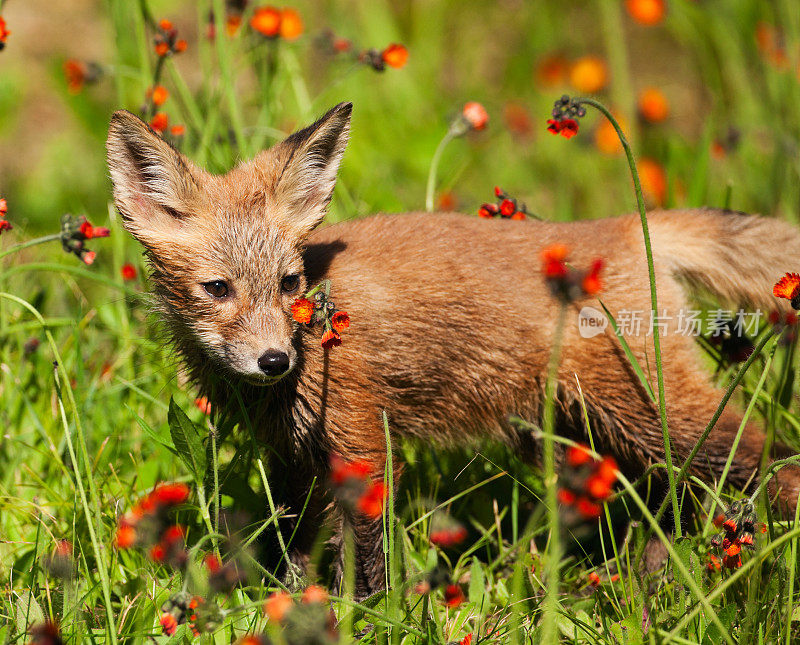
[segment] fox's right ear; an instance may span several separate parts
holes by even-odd
[[[146,246],[151,247],[178,235],[182,227],[182,222],[192,210],[192,205],[200,193],[198,189],[199,171],[177,151],[149,128],[144,122],[130,112],[121,110],[115,112],[111,120],[107,142],[107,158],[113,185],[113,192],[116,205],[122,216],[125,228]]]

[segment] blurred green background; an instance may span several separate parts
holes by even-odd
[[[800,17],[795,0],[670,0],[665,20],[651,26],[636,23],[622,2],[401,0],[294,2],[304,22],[304,33],[296,41],[276,43],[277,65],[266,122],[261,112],[264,101],[255,73],[264,50],[252,50],[245,24],[230,44],[233,81],[249,145],[273,142],[279,134],[309,121],[340,100],[355,102],[352,137],[331,219],[349,218],[371,212],[422,209],[426,177],[432,153],[451,119],[467,100],[483,102],[490,114],[489,128],[448,146],[439,173],[446,206],[474,213],[497,183],[545,218],[566,219],[607,216],[633,210],[634,202],[622,156],[598,151],[594,135],[596,116],[587,116],[578,137],[569,142],[546,133],[545,124],[553,101],[563,93],[578,93],[570,79],[571,66],[584,56],[596,57],[606,68],[607,80],[596,93],[624,117],[638,154],[654,161],[655,184],[663,171],[667,184],[650,190],[651,205],[682,206],[723,205],[796,219],[800,200],[798,42]],[[54,229],[62,212],[84,213],[101,224],[106,218],[109,189],[103,143],[110,114],[119,107],[137,111],[151,82],[143,61],[149,43],[133,0],[7,0],[2,11],[12,33],[0,58],[0,194],[6,197],[18,236]],[[218,137],[200,145],[200,133],[179,98],[175,72],[179,70],[202,115],[213,105],[221,106],[220,121],[228,119],[223,79],[206,35],[210,2],[150,1],[153,18],[169,18],[190,46],[167,65],[162,83],[173,95],[164,107],[172,122],[188,123],[183,150],[217,172],[253,150],[232,150]],[[357,49],[401,42],[411,52],[407,66],[380,73],[321,51],[318,36],[326,30],[351,40]],[[68,59],[98,63],[105,72],[99,82],[70,94],[61,65]],[[651,124],[638,116],[637,95],[648,87],[658,88],[670,105],[668,118]]]

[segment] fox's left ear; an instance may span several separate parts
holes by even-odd
[[[277,146],[277,150],[285,160],[283,168],[274,190],[276,199],[284,205],[289,221],[285,222],[302,240],[323,220],[334,189],[337,173],[348,141],[352,108],[352,103],[341,103],[330,110],[315,123],[291,135]]]

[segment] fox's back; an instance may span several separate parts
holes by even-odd
[[[305,261],[309,285],[330,277],[334,302],[349,312],[353,321],[342,346],[330,352],[326,363],[315,332],[306,332],[302,339],[307,361],[304,369],[312,379],[326,369],[332,410],[340,404],[347,410],[356,405],[355,397],[371,397],[376,422],[382,409],[389,411],[406,433],[428,435],[433,428],[442,439],[452,439],[450,432],[495,430],[505,434],[504,421],[511,412],[524,413],[536,407],[549,354],[559,306],[542,275],[540,252],[548,244],[563,243],[570,248],[569,262],[586,269],[595,258],[606,258],[604,301],[612,310],[617,307],[649,309],[646,268],[639,256],[632,217],[570,223],[481,219],[457,214],[412,213],[401,215],[382,215],[326,227],[311,235]],[[584,304],[599,306],[596,300],[570,304],[565,340],[564,374],[578,373],[589,382],[615,379],[614,371],[622,368],[617,347],[609,335],[586,340],[577,333],[577,313]]]

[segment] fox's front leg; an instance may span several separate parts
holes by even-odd
[[[275,487],[273,504],[282,513],[278,523],[280,534],[279,546],[283,563],[277,572],[290,588],[300,587],[306,576],[312,550],[324,520],[327,501],[323,483],[313,477],[308,469],[299,464],[289,463],[272,467],[271,479]]]
[[[343,515],[343,523],[337,570],[338,585],[341,591],[347,561],[352,558],[355,566],[355,581],[354,600],[360,601],[384,589],[386,584],[385,567],[383,548],[383,522],[381,516],[376,519],[359,513],[348,513]]]

